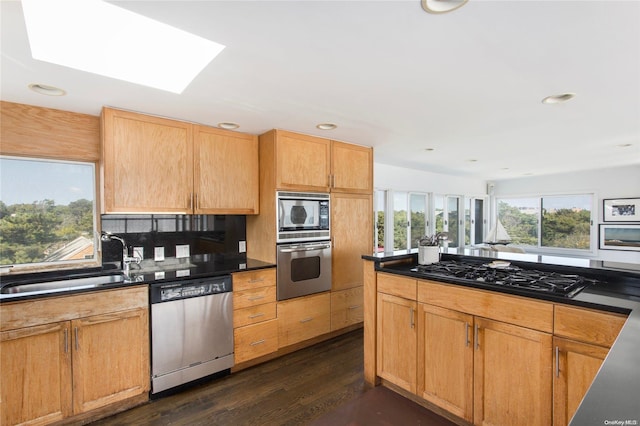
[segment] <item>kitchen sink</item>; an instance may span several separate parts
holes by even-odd
[[[104,275],[88,277],[64,279],[33,283],[28,283],[22,282],[2,284],[0,288],[0,294],[3,295],[17,296],[53,293],[60,292],[100,287],[105,285],[125,282],[125,276],[119,272],[118,274]]]

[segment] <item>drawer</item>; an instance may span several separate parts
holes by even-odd
[[[278,303],[277,307],[279,343],[280,347],[284,347],[296,343],[330,332],[330,295],[328,292],[323,294],[294,299]]]
[[[234,310],[233,317],[234,328],[240,327],[265,321],[271,320],[276,318],[276,302],[272,302],[255,306]]]
[[[276,319],[268,321],[238,328],[234,330],[234,355],[235,363],[237,364],[271,353],[277,351],[278,347],[278,322]]]
[[[267,269],[262,269],[236,273],[232,274],[233,284],[233,291],[239,291],[261,287],[276,285],[276,268],[269,268]]]
[[[362,286],[331,293],[331,331],[337,330],[358,323],[363,322],[364,316],[363,304],[364,300],[363,296],[364,288]]]
[[[233,302],[234,310],[259,305],[276,301],[276,286],[269,286],[267,287],[261,287],[238,291],[234,291],[233,296]]]
[[[553,332],[553,304],[524,297],[515,296],[484,290],[477,290],[455,285],[421,280],[418,284],[418,302],[425,303],[499,321],[549,333]]]
[[[607,347],[611,347],[626,320],[626,315],[610,313],[583,308],[579,308],[556,304],[554,314],[554,335],[560,336],[580,341]]]
[[[418,280],[393,274],[377,273],[377,291],[411,300],[416,300],[417,294],[417,281]]]

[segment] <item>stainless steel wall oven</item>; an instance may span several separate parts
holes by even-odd
[[[277,201],[277,247],[277,299],[282,300],[330,290],[331,286],[330,198],[329,193],[307,193],[278,191],[276,195]]]

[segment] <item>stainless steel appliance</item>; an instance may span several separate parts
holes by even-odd
[[[152,395],[182,384],[230,369],[234,365],[233,340],[233,306],[231,277],[227,275],[208,278],[187,280],[150,286],[152,367],[151,371]]]
[[[281,243],[299,241],[309,241],[330,240],[330,195],[327,193],[307,193],[279,191],[276,193],[277,203],[277,243]]]
[[[317,241],[315,242],[304,242],[292,244],[283,244],[277,245],[277,299],[282,300],[330,290],[331,286],[331,241]]]

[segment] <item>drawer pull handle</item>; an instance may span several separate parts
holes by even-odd
[[[361,305],[352,305],[354,306],[349,306],[348,309],[350,310],[357,309],[361,307]]]
[[[256,313],[258,314],[251,315],[250,314],[249,319],[253,319],[264,316],[266,314],[262,313]]]
[[[250,343],[250,346],[254,346],[259,345],[265,343],[265,339],[263,339],[253,342]]]
[[[250,301],[254,301],[263,299],[266,297],[263,295],[261,296],[257,296],[249,297],[248,300]]]
[[[310,318],[307,318],[300,320],[300,323],[304,323],[309,322],[313,320],[313,317],[308,317]]]
[[[248,283],[251,284],[262,282],[264,282],[264,278],[257,278],[255,279],[249,280]]]

